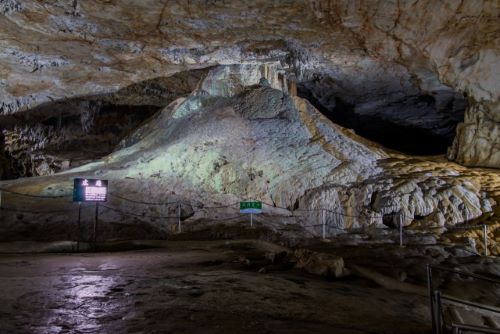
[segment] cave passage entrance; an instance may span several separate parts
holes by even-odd
[[[353,129],[358,135],[378,143],[387,148],[411,155],[444,155],[454,139],[456,127],[462,120],[467,103],[462,95],[448,93],[447,99],[424,94],[408,96],[382,103],[378,101],[366,103],[362,106],[348,102],[340,96],[320,94],[318,88],[309,83],[297,84],[299,96],[308,100],[321,112],[333,122],[347,128]]]
[[[157,106],[147,105],[117,105],[109,103],[82,103],[70,100],[44,105],[47,111],[43,111],[38,114],[34,113],[17,118],[17,124],[5,126],[0,134],[0,179],[11,179],[51,174],[97,160],[112,152],[121,139],[161,109]],[[69,114],[60,112],[62,110],[75,110],[78,103],[90,106],[89,110],[85,109],[80,113]]]
[[[132,84],[114,92],[52,101],[12,115],[0,116],[0,179],[13,179],[21,177],[48,175],[70,168],[76,167],[99,159],[116,150],[121,140],[132,133],[146,121],[174,100],[193,91],[202,77],[206,75],[208,69],[200,69],[180,72],[168,77],[159,77]]]

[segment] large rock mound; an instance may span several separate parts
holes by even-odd
[[[264,213],[258,220],[277,230],[286,223],[296,223],[305,226],[318,225],[325,218],[329,232],[372,225],[382,227],[390,220],[394,222],[404,216],[404,225],[410,225],[415,217],[426,217],[428,224],[451,226],[474,218],[491,209],[491,203],[481,191],[481,184],[472,182],[451,167],[429,163],[425,166],[412,163],[408,158],[387,153],[380,147],[331,122],[304,100],[287,93],[288,83],[279,63],[220,66],[212,69],[191,95],[173,102],[156,116],[121,142],[117,151],[99,161],[49,177],[16,180],[6,184],[10,191],[49,196],[71,194],[72,178],[77,177],[110,179],[110,202],[102,208],[101,221],[147,227],[149,237],[160,236],[153,231],[169,232],[176,223],[175,214],[179,203],[186,222],[216,221],[233,217],[238,211],[237,202],[243,199],[258,199],[265,203]],[[2,229],[10,234],[36,225],[38,234],[50,225],[52,233],[75,218],[67,199],[50,199],[50,205],[8,193],[3,200],[3,208],[12,208],[2,218]],[[15,207],[33,211],[62,210],[43,214],[16,215]],[[119,236],[111,228],[108,237],[130,237],[131,230]]]

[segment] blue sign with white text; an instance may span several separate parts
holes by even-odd
[[[107,202],[107,199],[108,180],[93,179],[79,178],[75,178],[74,181],[73,198],[73,202]]]

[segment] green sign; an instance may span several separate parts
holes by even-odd
[[[262,212],[262,202],[258,201],[247,201],[243,202],[240,202],[240,213],[246,213],[257,214]]]

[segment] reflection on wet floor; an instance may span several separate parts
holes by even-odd
[[[72,321],[68,325],[76,330],[85,332],[98,330],[100,327],[97,321],[102,315],[106,313],[108,306],[108,292],[115,283],[114,277],[105,277],[94,274],[81,273],[74,276],[67,276],[62,278],[63,282],[54,288],[61,293],[55,297],[64,300],[63,307],[55,310],[49,323],[56,323],[61,319]]]
[[[243,268],[238,262],[242,255],[235,251],[217,247],[194,250],[187,247],[182,250],[158,250],[78,255],[0,255],[0,279],[5,289],[0,295],[0,333],[237,333],[332,333],[333,328],[339,333],[368,333],[379,327],[381,333],[400,333],[400,328],[408,328],[407,333],[425,333],[428,329],[427,300],[422,297],[391,292],[359,282],[329,282],[291,270],[263,273]]]

